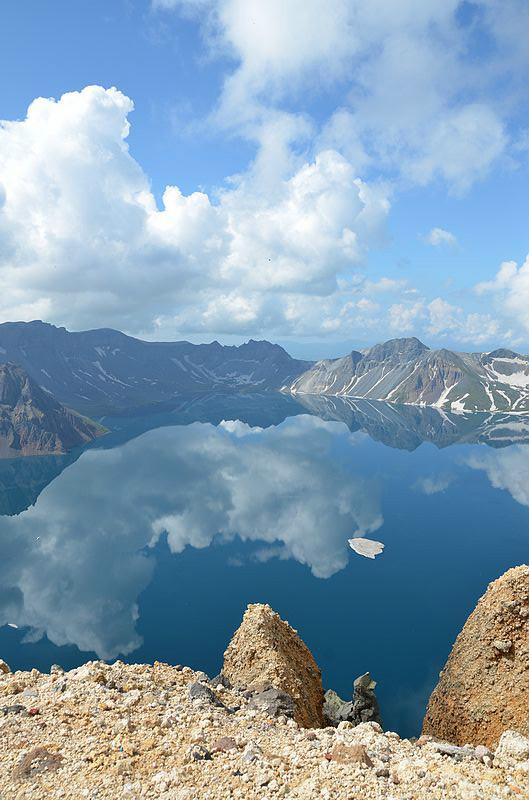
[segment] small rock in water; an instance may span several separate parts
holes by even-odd
[[[378,555],[382,553],[384,549],[384,544],[380,542],[361,537],[348,539],[349,546],[357,553],[367,558],[373,559]]]
[[[4,674],[8,674],[12,672],[8,664],[2,659],[0,659],[0,673]]]

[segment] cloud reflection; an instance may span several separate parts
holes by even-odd
[[[205,548],[216,538],[227,542],[236,538],[257,543],[256,558],[263,561],[271,557],[292,558],[309,567],[316,577],[327,578],[346,566],[349,556],[346,539],[375,531],[383,524],[377,484],[355,473],[355,448],[350,447],[350,432],[340,424],[302,416],[265,430],[237,422],[219,425],[202,424],[154,430],[113,450],[90,450],[43,491],[36,505],[16,517],[0,517],[0,625],[10,622],[29,628],[33,639],[45,633],[55,645],[72,644],[108,659],[134,651],[142,642],[134,627],[138,616],[137,598],[153,577],[154,559],[150,548],[165,534],[172,553],[182,552],[185,547]],[[349,446],[339,450],[341,440]]]

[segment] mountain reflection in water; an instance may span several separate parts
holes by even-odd
[[[379,680],[387,724],[404,732],[415,732],[427,696],[460,626],[489,581],[511,565],[526,560],[529,513],[529,447],[529,423],[525,417],[487,414],[461,415],[374,402],[277,395],[205,395],[103,421],[112,433],[79,455],[1,462],[0,468],[0,627],[13,622],[20,630],[0,628],[0,655],[15,666],[75,665],[91,657],[179,661],[212,671],[218,667],[224,647],[247,602],[267,601],[298,627],[322,667],[326,683],[346,694],[353,676],[369,668]],[[387,547],[375,562],[367,562],[348,548],[348,538],[374,533]]]

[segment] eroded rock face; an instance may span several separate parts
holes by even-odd
[[[464,626],[456,641],[439,681],[430,698],[422,732],[458,744],[473,743],[495,748],[505,730],[514,730],[525,736],[529,735],[528,699],[529,695],[529,567],[524,565],[510,570],[491,584]]]
[[[234,635],[224,655],[223,674],[234,686],[250,690],[271,686],[291,696],[294,706],[294,719],[303,727],[323,727],[323,691],[320,671],[312,655],[295,630],[267,605],[255,604],[248,606],[240,626]]]
[[[45,391],[20,367],[13,363],[0,364],[0,458],[12,458],[16,456],[52,454],[64,453],[76,447],[86,444],[104,432],[103,428],[96,423],[83,417],[59,403],[54,397]]]

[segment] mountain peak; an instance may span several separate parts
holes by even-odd
[[[399,358],[405,360],[413,360],[430,349],[425,345],[416,337],[409,337],[407,338],[399,338],[391,339],[383,343],[375,345],[364,352],[364,357],[370,360],[381,361],[391,358]]]

